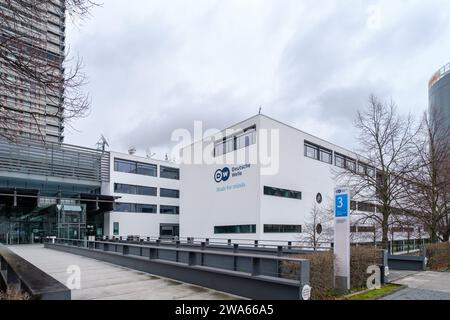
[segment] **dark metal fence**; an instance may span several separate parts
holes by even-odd
[[[14,291],[25,292],[34,300],[71,300],[71,291],[65,286],[50,276],[27,261],[20,257],[4,246],[0,244],[0,289],[5,291],[10,290]]]
[[[136,244],[121,242],[56,239],[54,243],[45,243],[46,247],[89,257],[145,272],[225,292],[252,299],[301,299],[301,289],[309,283],[309,273],[310,265],[309,260],[285,257],[279,255],[242,252],[239,245],[233,245],[231,250],[217,250],[207,246],[205,242],[200,243],[200,247],[191,247],[181,246],[181,242],[176,242],[174,246],[167,246],[158,241],[154,244]],[[299,272],[293,274],[286,274],[282,272],[282,262],[297,263]]]

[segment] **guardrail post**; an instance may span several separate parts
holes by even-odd
[[[282,246],[278,246],[277,249],[277,254],[278,256],[282,256],[283,254],[283,247]]]
[[[21,284],[21,282],[19,278],[9,265],[7,265],[6,272],[6,284],[8,289],[15,290],[20,290]]]
[[[103,251],[108,251],[109,247],[109,244],[108,243],[104,243],[103,246]]]
[[[205,240],[206,245],[209,245],[210,240],[208,238],[206,239]]]
[[[195,266],[196,264],[196,256],[195,252],[189,252],[188,265],[191,266]]]
[[[261,267],[260,258],[254,257],[252,257],[252,268],[251,275],[253,276],[257,276],[261,274]]]
[[[236,271],[237,269],[237,257],[235,254],[233,257],[233,270]],[[239,248],[239,244],[234,244],[233,247],[233,252],[236,253],[238,252]]]
[[[156,246],[160,246],[161,241],[162,240],[158,239],[156,241]]]
[[[147,242],[150,242],[150,237],[147,237]]]
[[[230,239],[229,238],[227,242],[229,247],[230,246],[232,245],[232,240]]]
[[[259,246],[259,242],[260,241],[256,240],[254,242],[254,247],[258,248],[257,247]]]
[[[205,250],[206,246],[206,243],[205,242],[201,242],[201,250]]]
[[[158,249],[154,248],[150,248],[149,258],[150,260],[157,259],[158,259]]]
[[[124,255],[128,255],[129,253],[129,246],[127,245],[123,245],[122,248],[122,254]]]
[[[7,268],[7,266],[6,262],[2,256],[0,256],[0,271],[2,271],[6,272]]]
[[[305,285],[310,285],[310,261],[308,260],[304,260],[300,262],[300,266],[299,281],[300,282],[299,295],[300,299],[302,296],[302,290]]]
[[[292,248],[292,243],[290,240],[288,243],[288,249],[291,250]]]

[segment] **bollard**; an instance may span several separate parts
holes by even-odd
[[[210,240],[208,238],[205,240],[207,246],[208,245],[209,245]]]
[[[259,244],[259,241],[257,240],[254,241],[254,246],[257,248]]]
[[[147,242],[150,242],[150,237],[147,237]]]
[[[292,248],[292,243],[290,240],[288,243],[288,249],[291,250]]]
[[[231,246],[232,242],[232,240],[230,239],[228,239],[228,246]]]
[[[201,242],[201,250],[205,250],[206,246],[206,243],[205,242]]]
[[[158,239],[157,241],[156,239],[156,245],[159,246],[161,242],[162,241]]]
[[[176,248],[179,248],[180,246],[180,241],[178,240],[174,243],[176,243]]]
[[[238,252],[239,248],[239,244],[234,244],[233,247],[233,252],[236,253]]]

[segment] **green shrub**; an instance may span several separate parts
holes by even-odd
[[[322,252],[294,255],[289,255],[289,257],[296,258],[306,259],[310,260],[310,284],[312,288],[312,299],[317,300],[325,300],[334,299],[336,295],[334,288],[334,255],[332,251]],[[366,289],[366,283],[369,276],[367,273],[367,268],[372,265],[378,265],[382,263],[382,251],[369,246],[359,246],[357,247],[351,247],[351,259],[350,263],[351,273],[351,289],[354,290]],[[282,278],[298,279],[298,264],[294,262],[283,262],[281,267]]]
[[[352,290],[366,289],[367,284],[367,280],[369,276],[367,273],[367,268],[372,265],[378,265],[382,263],[382,251],[373,247],[369,246],[351,246],[351,253],[350,270],[351,277],[350,275],[351,280],[350,281]]]
[[[5,292],[0,291],[0,300],[29,300],[30,298],[30,296],[26,293],[20,291],[14,290],[8,290]]]
[[[435,244],[430,244],[426,246],[426,255],[428,262],[428,267],[432,270],[439,271],[446,270],[450,268],[450,243],[437,243]]]
[[[330,250],[328,252],[319,252],[307,254],[291,255],[288,257],[295,258],[306,259],[310,260],[310,284],[312,288],[312,300],[323,300],[332,299],[334,292],[334,255]],[[291,262],[282,262],[282,271],[283,277],[290,278],[295,278],[298,274],[298,264]]]

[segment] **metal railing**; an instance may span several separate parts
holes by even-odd
[[[24,259],[17,255],[7,248],[0,244],[0,290],[9,290],[21,292],[25,292],[34,300],[71,300],[71,291],[65,286]]]
[[[332,250],[333,244],[330,242],[321,242],[316,245],[316,247],[312,246],[310,242],[304,241],[292,241],[270,240],[257,240],[232,238],[215,238],[193,237],[159,237],[153,236],[149,237],[131,236],[105,236],[101,237],[97,237],[95,241],[108,241],[139,244],[153,244],[157,243],[167,245],[174,245],[178,243],[183,246],[199,246],[203,243],[210,247],[221,248],[231,248],[235,245],[238,245],[240,249],[256,249],[270,252],[279,250],[281,249],[291,251],[299,251],[293,253],[302,253],[316,251],[327,251]]]
[[[44,244],[48,248],[55,249],[82,255],[165,277],[190,283],[254,299],[300,299],[301,288],[309,282],[310,260],[287,257],[280,255],[243,252],[238,244],[234,244],[232,251],[218,250],[210,247],[204,242],[197,248],[181,246],[180,240],[175,241],[175,246],[166,246],[158,239],[155,243],[137,244],[122,242],[77,240],[69,239],[56,239]],[[288,265],[292,265],[296,272],[286,272],[284,267]]]

